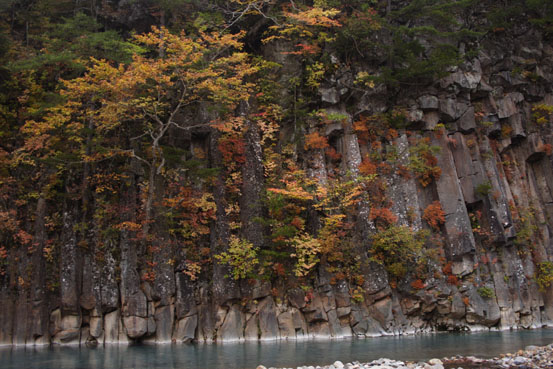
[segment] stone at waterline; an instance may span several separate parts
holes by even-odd
[[[155,316],[156,330],[156,342],[163,343],[171,342],[172,337],[172,333],[174,314],[174,310],[172,305],[170,306],[158,306],[156,309],[154,316]]]
[[[231,341],[242,340],[243,338],[242,331],[243,333],[243,326],[242,315],[240,306],[236,304],[232,304],[225,316],[224,321],[221,327],[219,328],[217,336],[217,340],[222,342],[227,341]]]
[[[105,314],[104,319],[104,343],[117,343],[119,336],[119,310],[113,310],[115,311]]]
[[[178,320],[177,326],[173,335],[173,339],[177,342],[181,342],[186,343],[191,341],[195,339],[195,334],[198,322],[198,315],[193,315],[182,319]]]
[[[100,337],[103,333],[103,321],[102,317],[98,317],[92,316],[90,319],[90,335],[95,338],[96,338]]]
[[[136,339],[141,337],[145,335],[148,331],[148,319],[142,317],[134,316],[123,317],[124,326],[126,330],[127,334],[129,338]]]

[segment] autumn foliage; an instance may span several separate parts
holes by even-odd
[[[377,166],[373,163],[372,163],[370,159],[366,158],[360,163],[359,170],[363,175],[372,175],[377,173]]]
[[[445,214],[439,201],[435,201],[427,206],[423,214],[423,218],[434,230],[439,231],[441,225],[445,223]]]
[[[314,133],[307,134],[305,137],[305,149],[309,150],[316,149],[325,149],[329,147],[328,141],[326,137],[321,136],[318,132],[312,132]]]
[[[72,241],[79,254],[103,266],[133,253],[135,273],[145,285],[160,283],[162,267],[171,275],[211,283],[214,266],[224,265],[228,278],[248,281],[286,279],[305,289],[316,281],[319,265],[332,275],[332,283],[347,283],[355,302],[364,301],[367,264],[381,264],[394,287],[421,290],[432,283],[426,274],[458,286],[460,277],[453,275],[451,262],[440,268],[430,253],[443,248],[446,215],[439,201],[431,202],[421,214],[431,230],[421,228],[419,203],[395,197],[418,192],[429,202],[436,198],[436,183],[441,179],[441,150],[454,150],[459,144],[440,123],[434,132],[418,127],[419,121],[411,121],[417,93],[425,90],[425,80],[403,79],[395,72],[407,65],[433,71],[432,64],[426,64],[415,32],[435,30],[416,26],[421,23],[396,9],[390,13],[383,2],[230,0],[226,1],[162,1],[171,16],[162,21],[160,8],[148,15],[150,24],[113,31],[116,16],[80,13],[77,7],[42,16],[35,12],[24,15],[20,4],[0,8],[0,14],[18,18],[2,23],[9,43],[0,38],[0,278],[17,296],[19,288],[30,286],[31,272],[24,263],[31,258],[47,263],[49,290],[59,288],[61,250]],[[501,149],[497,137],[486,133],[493,159],[511,181],[526,181],[524,172],[518,175],[512,148]],[[531,109],[533,129],[545,131],[538,151],[551,156],[553,149],[545,132],[552,117],[553,108],[540,103]],[[538,238],[529,218],[516,216],[519,200],[510,195],[511,215],[520,221],[515,244]],[[465,134],[472,155],[484,156],[478,130]],[[485,234],[481,212],[469,215],[480,247]],[[90,32],[68,27],[68,20],[92,27]],[[322,92],[326,88],[336,92],[337,103],[327,100]],[[50,7],[55,1],[33,0],[25,3]],[[502,136],[512,137],[511,128],[504,125]],[[75,51],[75,46],[88,46],[91,52]],[[500,203],[503,192],[498,190],[493,199]],[[94,2],[106,12],[108,2]],[[30,18],[31,31],[21,28]],[[486,108],[475,114],[480,122]],[[371,67],[376,60],[385,70]],[[379,39],[393,42],[379,47]],[[483,266],[496,263],[481,259]],[[64,35],[69,29],[78,36]],[[405,91],[391,97],[391,91]],[[380,37],[382,33],[399,37]]]
[[[397,223],[397,216],[393,214],[389,208],[374,208],[371,209],[369,218],[375,222],[379,227],[383,227]]]
[[[421,279],[417,279],[411,283],[411,287],[412,287],[417,290],[420,290],[425,288],[426,286],[422,280]]]

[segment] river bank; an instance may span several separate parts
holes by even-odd
[[[458,355],[464,357],[472,356],[483,359],[490,359],[504,353],[510,352],[517,356],[518,351],[530,345],[541,347],[553,343],[553,330],[549,329],[490,332],[466,333],[440,333],[398,337],[393,336],[367,339],[337,340],[330,341],[326,340],[255,342],[219,344],[163,345],[109,345],[90,348],[80,346],[12,347],[0,349],[0,369],[63,369],[86,368],[125,369],[252,369],[261,364],[267,367],[282,368],[293,368],[332,364],[338,360],[342,362],[345,369],[346,363],[371,363],[377,367],[379,358],[392,358],[396,362],[403,361],[404,365],[426,361],[432,358],[448,358],[459,361],[459,363],[448,362],[442,359],[443,368],[471,368],[462,364]],[[476,361],[474,368],[481,368]]]
[[[324,366],[301,366],[296,369],[504,369],[508,368],[521,369],[544,369],[553,368],[553,344],[541,347],[533,346],[527,346],[524,350],[520,350],[514,353],[502,354],[496,357],[490,358],[479,358],[472,356],[460,356],[448,357],[440,359],[431,359],[425,362],[413,362],[394,360],[383,358],[366,363],[354,362],[345,364],[340,361],[335,361],[333,364]],[[256,369],[267,369],[267,368],[261,365]]]

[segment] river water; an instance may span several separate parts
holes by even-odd
[[[480,357],[491,357],[503,353],[516,351],[530,345],[545,345],[553,343],[553,329],[496,332],[470,333],[441,333],[412,336],[320,341],[309,340],[303,341],[284,341],[252,343],[176,345],[114,345],[92,349],[84,347],[0,348],[0,369],[21,369],[25,368],[40,369],[90,369],[94,368],[115,369],[139,368],[158,369],[185,369],[194,368],[217,369],[245,369],[254,368],[259,365],[282,367],[295,367],[303,365],[326,365],[338,360],[344,362],[359,361],[364,362],[383,357],[394,359],[416,361],[458,355],[472,355]]]

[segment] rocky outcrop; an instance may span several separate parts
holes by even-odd
[[[482,52],[432,84],[396,91],[393,97],[383,84],[357,97],[351,71],[333,57],[335,75],[321,82],[316,103],[329,120],[323,123],[309,121],[306,127],[283,127],[273,146],[291,145],[289,157],[313,183],[324,184],[335,178],[358,179],[361,175],[359,167],[374,149],[379,156],[395,149],[397,169],[409,167],[412,153],[422,141],[438,149],[436,166],[442,171],[437,179],[423,185],[418,177],[390,169],[373,197],[386,197],[397,224],[434,232],[435,237],[424,246],[436,257],[429,262],[432,272],[420,280],[413,264],[403,280],[396,278],[380,263],[369,255],[371,234],[377,229],[368,201],[361,201],[351,221],[356,243],[348,252],[357,274],[355,282],[339,276],[340,268],[322,259],[308,280],[281,273],[276,278],[232,278],[229,268],[216,257],[229,249],[229,237],[237,229],[257,249],[278,254],[279,250],[263,250],[268,235],[261,219],[268,214],[262,199],[266,178],[261,133],[252,120],[246,122],[243,166],[234,175],[243,179],[230,195],[217,131],[205,130],[184,139],[176,134],[174,138],[205,149],[210,168],[218,170],[211,183],[215,213],[203,254],[203,273],[189,273],[189,258],[168,230],[154,245],[139,237],[134,230],[120,229],[101,243],[95,227],[83,232],[77,204],[69,198],[63,206],[58,280],[49,280],[45,261],[47,205],[44,199],[38,200],[34,229],[35,250],[11,250],[7,281],[0,286],[0,344],[103,344],[136,342],[183,343],[194,341],[216,342],[405,334],[441,330],[509,329],[542,327],[553,323],[553,275],[543,283],[540,267],[553,262],[553,135],[551,117],[538,123],[536,106],[553,104],[553,49],[543,46],[547,37],[531,29],[514,40],[492,36],[482,41]],[[357,134],[354,122],[362,112],[378,113],[391,112],[399,106],[406,125],[397,128],[385,147],[374,148]],[[127,187],[121,190],[120,208],[131,214],[124,220],[135,222],[139,199],[136,178],[145,175],[130,162]],[[265,48],[265,56],[281,62],[281,83],[293,74],[299,63],[283,53],[282,43]],[[305,133],[322,132],[334,154],[332,158],[322,149],[307,151],[296,135],[303,129]],[[425,208],[437,201],[441,204],[445,218],[435,230],[424,219]],[[314,234],[320,231],[319,210],[309,202],[307,228]],[[233,196],[242,209],[237,217],[228,196]],[[154,277],[143,278],[146,256]],[[242,106],[244,117],[254,107]],[[278,269],[273,261],[261,267]],[[283,88],[282,101],[290,97]],[[395,100],[387,106],[385,96]]]
[[[497,357],[484,359],[472,356],[464,357],[459,355],[455,357],[438,359],[436,358],[426,361],[412,362],[406,362],[392,359],[382,358],[365,363],[355,362],[345,364],[340,361],[336,361],[332,364],[328,365],[317,365],[317,368],[326,369],[444,369],[445,367],[458,368],[458,369],[479,367],[494,368],[530,368],[535,369],[548,367],[553,357],[553,347],[550,345],[542,347],[532,346],[527,346],[524,350],[520,350],[515,353],[502,354]],[[315,368],[314,366],[298,366],[297,369],[308,369]],[[255,369],[267,369],[264,365],[260,365]],[[272,367],[270,369],[281,369]]]

